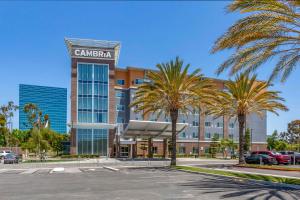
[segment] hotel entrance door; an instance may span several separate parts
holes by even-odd
[[[128,158],[129,156],[129,146],[126,145],[122,146],[124,145],[120,146],[120,157],[124,157]]]

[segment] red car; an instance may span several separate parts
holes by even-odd
[[[270,151],[255,151],[250,154],[258,154],[267,155],[275,158],[276,159],[278,164],[290,164],[291,162],[291,157],[288,155],[282,155],[282,154]]]

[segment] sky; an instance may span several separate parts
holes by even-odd
[[[191,71],[200,67],[206,76],[225,79],[229,78],[227,72],[217,76],[215,71],[219,64],[233,52],[225,51],[215,54],[209,54],[216,39],[224,33],[230,25],[243,16],[239,13],[227,13],[224,8],[230,1],[172,2],[103,2],[91,1],[87,2],[73,1],[65,1],[61,2],[55,1],[43,2],[39,1],[25,2],[8,2],[0,1],[0,8],[0,88],[0,105],[5,104],[12,99],[18,105],[18,84],[31,84],[47,86],[63,87],[68,89],[68,96],[70,96],[70,59],[64,41],[65,37],[120,41],[121,49],[118,67],[122,68],[132,66],[153,69],[157,63],[165,62],[180,56],[185,62],[191,64]],[[273,89],[280,90],[290,110],[286,112],[281,112],[279,117],[268,113],[267,124],[268,134],[272,134],[273,130],[284,131],[291,120],[299,119],[300,109],[299,104],[300,94],[299,90],[300,82],[300,71],[299,66],[285,83],[275,82]],[[264,65],[257,73],[261,80],[266,79],[275,65],[271,62]],[[14,127],[18,129],[18,113],[15,113]],[[70,102],[68,98],[68,122],[70,114]]]

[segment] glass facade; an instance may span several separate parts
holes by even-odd
[[[62,134],[67,133],[67,89],[65,88],[50,87],[44,86],[28,85],[24,84],[20,84],[19,87],[19,130],[27,130],[31,128],[31,126],[28,121],[26,113],[24,111],[24,106],[29,103],[33,103],[42,111],[44,115],[46,114],[49,116],[50,128],[55,131]]]
[[[78,123],[108,123],[108,66],[107,64],[98,64],[82,63],[78,63],[77,67],[78,71]],[[107,156],[108,134],[108,129],[77,129],[77,154],[93,154],[103,156]]]
[[[77,146],[78,150],[78,154],[92,154],[96,155],[105,156],[107,155],[108,135],[108,130],[104,129],[77,129],[77,138],[78,144]]]
[[[108,119],[108,65],[94,64],[78,64],[78,122],[85,123],[107,123]]]

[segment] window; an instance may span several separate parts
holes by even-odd
[[[199,114],[199,110],[197,109],[193,109],[193,113],[194,115],[198,115]]]
[[[194,154],[198,154],[198,150],[199,151],[197,147],[193,147],[192,152]]]
[[[185,154],[185,147],[183,146],[184,147],[179,147],[179,154]]]
[[[124,118],[120,116],[118,116],[117,119],[117,123],[124,123]]]
[[[195,126],[199,126],[199,122],[197,121],[193,121],[192,125]]]
[[[118,79],[117,81],[117,85],[125,85],[125,80],[122,79]]]
[[[115,92],[116,97],[121,98],[125,96],[123,91],[117,90],[116,89],[116,94]]]
[[[234,123],[230,123],[229,126],[230,128],[234,128]]]
[[[210,132],[206,132],[205,134],[205,138],[208,139],[212,138],[211,137],[211,133]]]
[[[124,111],[125,110],[125,106],[123,105],[118,104],[116,107],[117,111]]]
[[[223,128],[223,123],[219,122],[217,122],[217,127],[219,128]]]
[[[158,152],[158,148],[155,146],[152,147],[152,152],[153,154],[157,154]]]
[[[180,137],[181,138],[186,138],[186,134],[187,133],[183,132],[179,135]]]
[[[104,129],[77,129],[77,153],[80,154],[94,154],[102,156],[106,156],[107,154],[108,130]]]
[[[194,138],[198,138],[198,134],[195,133],[197,132],[193,132],[192,137]]]
[[[233,140],[233,134],[229,134],[229,139]]]
[[[77,67],[78,73],[78,117],[78,122],[89,123],[97,123],[101,122],[105,123],[107,122],[108,104],[108,65],[104,64],[96,64],[78,63]]]
[[[136,85],[144,83],[144,80],[142,79],[135,79],[135,83]]]
[[[209,147],[205,147],[204,151],[206,154],[210,153],[210,148]]]
[[[211,127],[211,122],[205,122],[205,127]]]

